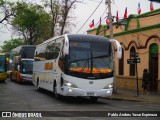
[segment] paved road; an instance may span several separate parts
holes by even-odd
[[[66,97],[61,100],[59,100],[55,99],[52,93],[47,91],[43,90],[40,92],[37,91],[35,86],[31,84],[19,84],[9,80],[7,80],[6,83],[0,83],[0,111],[63,111],[61,112],[55,112],[59,115],[63,117],[64,111],[70,111],[70,112],[66,114],[70,114],[72,117],[72,114],[78,114],[73,111],[83,111],[77,115],[80,116],[79,114],[83,114],[84,111],[108,111],[105,113],[112,111],[141,111],[160,111],[160,104],[148,103],[137,102],[127,101],[110,100],[106,99],[100,99],[96,102],[92,102],[88,99],[86,98],[82,98]],[[100,118],[98,116],[104,112],[100,112],[98,113],[97,113],[97,117],[83,117],[83,119],[90,120],[98,119],[101,120],[106,120],[106,117]],[[75,120],[81,120],[81,118],[69,117],[59,118],[59,117],[55,119],[66,120],[72,119]],[[91,115],[92,116],[96,116],[96,112],[90,113],[92,112],[84,112]],[[129,119],[137,120],[141,118],[139,117],[133,117]],[[152,118],[149,118],[141,117],[142,120],[150,119]],[[44,119],[48,120],[53,119],[50,117]],[[124,117],[123,120],[128,120],[128,117]],[[115,119],[117,118],[111,117],[109,119]],[[157,120],[159,119],[157,118],[153,118]],[[16,120],[19,118],[15,118]]]

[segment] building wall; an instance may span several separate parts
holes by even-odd
[[[139,18],[140,24],[141,27],[145,27],[156,24],[160,23],[160,17],[158,16],[160,16],[158,13],[157,15],[149,17],[145,17]]]
[[[124,51],[124,61],[125,67],[124,76],[129,76],[129,64],[127,64],[127,59],[131,58],[130,57],[130,49],[133,45],[136,49],[136,52],[138,52],[138,55],[141,60],[141,62],[142,63],[138,64],[139,76],[142,77],[143,71],[143,69],[147,68],[148,70],[149,66],[149,46],[154,43],[156,43],[157,44],[159,49],[160,49],[160,40],[157,38],[153,38],[149,39],[149,41],[148,39],[150,35],[150,37],[156,33],[158,31],[160,31],[160,27],[159,29],[149,30],[148,30],[144,32],[142,33],[144,34],[139,34],[139,32],[132,34],[125,35],[116,37],[113,38],[117,40],[121,43],[121,44]],[[118,60],[116,60],[116,66],[118,66]],[[116,69],[116,73],[118,74],[118,69]],[[159,35],[160,37],[160,32]],[[146,36],[147,34],[148,36]],[[148,42],[146,41],[148,40]],[[126,70],[127,68],[127,72]]]
[[[160,16],[160,9],[158,9],[151,12],[145,13],[141,15],[131,15],[125,20],[121,21],[117,24],[113,22],[113,27],[114,39],[118,40],[121,44],[122,47],[124,51],[124,66],[123,75],[119,75],[119,60],[115,59],[116,68],[117,82],[117,88],[136,90],[136,76],[130,76],[130,66],[131,65],[127,64],[127,59],[130,59],[130,50],[132,46],[134,46],[138,55],[139,59],[140,57],[141,62],[137,64],[138,70],[138,76],[139,90],[141,91],[143,71],[145,69],[151,70],[150,63],[151,65],[151,61],[150,46],[155,43],[158,47],[158,54],[156,58],[158,57],[158,72],[158,78],[156,81],[156,83],[158,87],[156,90],[160,95]],[[109,36],[109,31],[106,26],[99,26],[99,28],[97,29],[92,30],[88,31],[88,34],[94,34],[96,30],[97,35],[105,36]],[[98,30],[104,31],[104,33],[102,32],[99,34]],[[121,26],[119,23],[126,23],[126,25],[122,24]]]
[[[137,19],[135,18],[131,18],[133,19],[130,19],[128,27],[128,31],[129,30],[137,29]]]

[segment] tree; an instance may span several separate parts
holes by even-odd
[[[80,2],[76,0],[62,0],[61,5],[61,19],[60,24],[61,28],[60,33],[61,35],[67,32],[66,30],[65,32],[65,27],[68,26],[69,28],[70,24],[74,24],[68,21],[71,21],[72,16],[71,18],[69,15],[69,14],[72,8],[75,8],[75,3]]]
[[[44,4],[45,8],[48,8],[50,17],[51,17],[51,29],[50,27],[51,31],[51,37],[53,37],[58,34],[59,29],[58,24],[58,23],[60,16],[60,5],[58,1],[56,0],[42,0],[42,1]]]
[[[56,35],[61,35],[65,33],[67,33],[71,30],[70,26],[73,25],[75,25],[71,22],[73,19],[74,18],[70,16],[71,12],[72,9],[75,8],[75,3],[80,2],[76,0],[58,0],[60,1],[54,0],[47,0],[43,1],[45,0],[41,1],[44,3],[45,8],[49,8],[46,10],[49,10],[49,13],[52,19],[50,20],[52,20],[51,25],[51,37],[55,36]],[[64,28],[69,28],[68,30]]]
[[[1,52],[9,52],[13,49],[20,45],[21,45],[25,44],[23,39],[18,38],[14,39],[12,37],[12,39],[8,41],[4,41],[2,46],[1,47],[2,51],[1,49]]]
[[[60,5],[58,0],[42,0],[42,2],[46,10],[47,11],[48,11],[49,16],[50,14],[51,20],[51,24],[50,28],[51,34],[50,33],[51,36],[49,37],[55,37],[53,36],[59,35],[60,31],[59,33],[60,29],[59,27],[60,13]]]
[[[57,32],[57,28],[56,27],[59,17],[60,9],[58,1],[54,0],[50,0],[50,4],[51,14],[52,21],[51,22],[51,37],[55,36],[56,32]]]
[[[2,24],[6,26],[6,24],[7,24],[14,14],[13,6],[14,4],[13,3],[6,0],[0,0],[0,16],[1,14],[0,19],[0,24]]]
[[[36,44],[37,44],[45,39],[48,39],[50,36],[50,31],[49,26],[50,28],[51,19],[49,15],[45,12],[42,6],[35,4],[28,4],[24,2],[17,2],[17,5],[15,7],[15,17],[13,19],[12,23],[13,29],[18,35],[23,36],[24,39],[26,43],[31,45]],[[17,8],[21,8],[22,9],[17,9]]]

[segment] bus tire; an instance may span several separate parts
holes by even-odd
[[[12,76],[12,71],[10,74],[10,80],[13,81]]]
[[[54,88],[53,92],[54,90],[54,95],[56,99],[61,99],[61,95],[57,93],[57,85],[55,81],[53,87],[54,85],[53,90]]]
[[[90,96],[90,101],[92,102],[96,102],[98,99],[98,97],[96,97]]]
[[[40,91],[41,89],[39,85],[39,78],[37,78],[37,91]]]

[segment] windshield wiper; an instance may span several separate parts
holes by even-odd
[[[88,54],[87,56],[89,57],[84,60],[86,60],[82,68],[81,72],[83,72],[88,64],[88,70],[89,68],[89,61],[91,58],[90,59]]]
[[[109,55],[103,55],[94,57],[92,58],[100,58],[109,57]]]
[[[90,58],[84,58],[86,59],[82,59],[70,61],[70,63],[75,62],[77,62],[87,60],[92,59]]]

